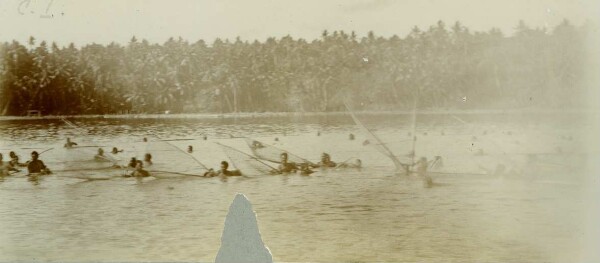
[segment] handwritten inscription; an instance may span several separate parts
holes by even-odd
[[[54,14],[50,12],[54,3],[54,0],[39,1],[31,0],[22,0],[17,7],[18,13],[22,15],[34,15],[37,13],[39,13],[40,18],[53,18]]]

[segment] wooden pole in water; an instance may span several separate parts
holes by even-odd
[[[416,144],[416,116],[417,112],[416,111],[417,107],[417,103],[419,95],[419,88],[417,88],[416,96],[415,96],[413,105],[412,120],[412,140],[411,159],[411,165],[414,164],[414,160],[416,153],[415,154]]]

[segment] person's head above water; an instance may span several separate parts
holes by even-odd
[[[143,140],[143,142],[147,142],[148,141],[146,137],[144,137]]]
[[[330,155],[326,153],[322,153],[321,157],[321,161],[324,162],[329,162],[330,160]]]
[[[17,157],[16,153],[13,151],[12,150],[9,154],[10,157],[13,158]]]
[[[152,155],[148,153],[147,152],[144,156],[144,161],[151,161],[152,157]]]
[[[280,157],[282,162],[287,162],[288,158],[288,154],[286,152],[282,152],[284,153],[281,153]]]
[[[188,152],[191,153],[193,152],[193,148],[190,144],[187,149]]]
[[[98,148],[98,155],[103,155],[104,151],[102,148]]]
[[[227,170],[229,165],[227,161],[222,161],[220,165],[220,167],[222,171],[226,171]]]
[[[31,154],[32,160],[37,160],[39,155],[37,151],[33,151]]]
[[[115,147],[112,148],[112,153],[118,153],[118,149]]]
[[[67,137],[66,140],[69,144],[71,141],[69,137]]]
[[[136,164],[135,166],[136,170],[141,170],[143,167],[143,162],[139,160],[138,161],[137,159]]]

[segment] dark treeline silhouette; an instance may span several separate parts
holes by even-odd
[[[310,42],[288,36],[278,39],[270,38],[263,42],[216,40],[210,46],[201,40],[192,44],[182,39],[170,39],[161,45],[134,38],[125,46],[114,43],[107,45],[89,44],[78,49],[72,44],[65,47],[36,41],[33,37],[24,45],[15,41],[0,44],[0,115],[23,115],[28,110],[40,110],[45,114],[87,114],[183,112],[335,111],[344,109],[343,100],[351,100],[353,105],[362,109],[411,109],[416,97],[420,108],[444,108],[477,109],[526,107],[570,107],[579,105],[582,99],[572,94],[582,94],[588,88],[582,78],[586,56],[586,41],[592,33],[589,26],[575,27],[566,20],[552,30],[534,29],[520,21],[513,36],[507,37],[498,29],[482,32],[472,32],[458,22],[448,28],[442,21],[424,31],[416,27],[405,37],[380,38],[371,32],[360,39],[353,33],[323,31],[321,38]]]

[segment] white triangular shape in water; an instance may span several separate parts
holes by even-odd
[[[229,209],[225,222],[223,233],[221,239],[221,246],[216,257],[215,262],[235,263],[240,262],[273,262],[271,252],[263,243],[258,227],[256,216],[248,199],[242,194],[237,194]]]

